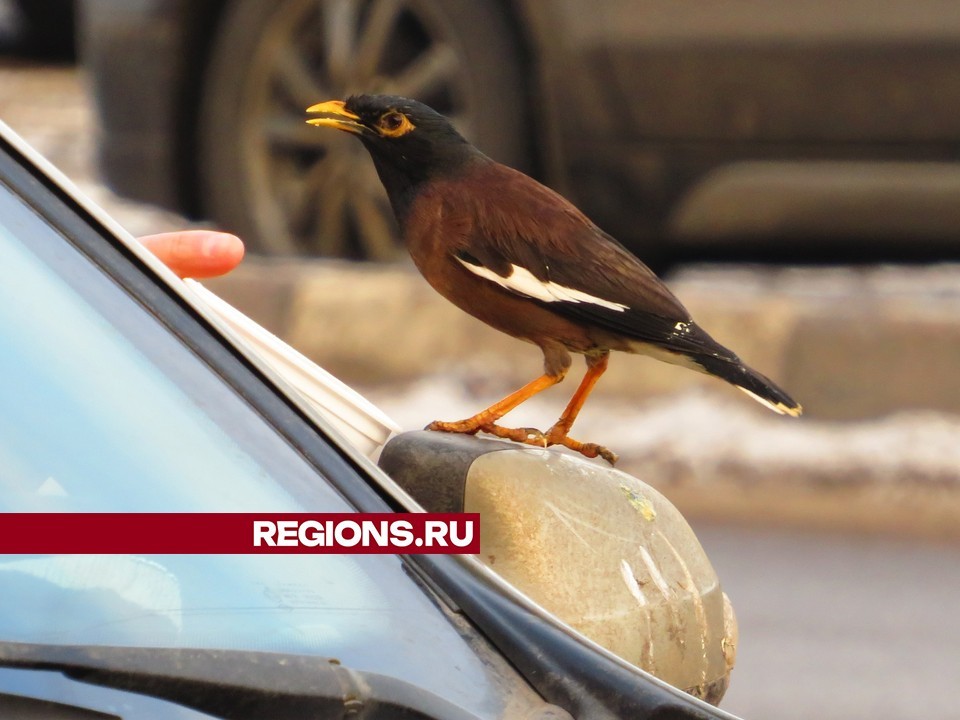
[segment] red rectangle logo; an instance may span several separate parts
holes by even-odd
[[[288,553],[349,554],[379,553],[386,554],[475,554],[479,552],[480,538],[479,513],[210,513],[1,513],[0,518],[0,553],[11,554],[255,554]]]

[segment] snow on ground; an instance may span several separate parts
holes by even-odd
[[[704,481],[725,468],[749,467],[756,476],[789,479],[806,478],[829,483],[898,482],[906,480],[960,486],[960,417],[928,411],[906,411],[875,420],[848,423],[786,418],[770,414],[737,393],[723,394],[697,390],[636,404],[591,397],[571,434],[576,439],[603,444],[621,455],[620,468],[668,471],[671,480]],[[406,430],[420,429],[432,421],[465,419],[499,398],[486,392],[478,396],[456,377],[441,376],[424,379],[403,389],[373,389],[364,393]],[[503,425],[547,429],[560,414],[566,400],[566,393],[557,392],[532,399],[504,418]]]

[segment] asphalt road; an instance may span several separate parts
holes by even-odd
[[[960,718],[960,700],[956,693],[960,677],[960,553],[956,547],[880,538],[708,525],[695,528],[737,612],[740,634],[737,662],[723,708],[745,718],[788,720]]]
[[[915,541],[704,525],[696,529],[737,611],[741,635],[737,665],[724,707],[745,718],[810,719],[960,718],[960,703],[954,691],[960,676],[960,615],[956,610],[960,589],[960,553],[955,546],[926,544]],[[136,234],[183,226],[183,221],[171,215],[117,200],[97,180],[92,168],[92,113],[76,72],[70,68],[44,68],[0,58],[0,116],[81,184],[82,188]]]

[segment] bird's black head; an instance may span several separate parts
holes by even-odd
[[[458,174],[470,164],[487,158],[460,135],[448,119],[422,103],[402,97],[383,95],[353,95],[345,101],[329,101],[312,106],[306,111],[322,115],[306,121],[314,126],[331,127],[357,135],[371,155],[396,212],[399,218],[422,183],[434,178]]]

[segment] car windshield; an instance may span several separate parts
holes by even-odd
[[[11,190],[0,183],[0,511],[11,512],[348,512],[353,510],[308,462],[146,308],[142,307]],[[398,557],[370,555],[171,556],[15,556],[0,556],[0,640],[16,642],[260,650],[334,657],[352,668],[401,678],[467,707],[488,705],[488,684],[476,681],[485,672],[463,638],[411,578]]]

